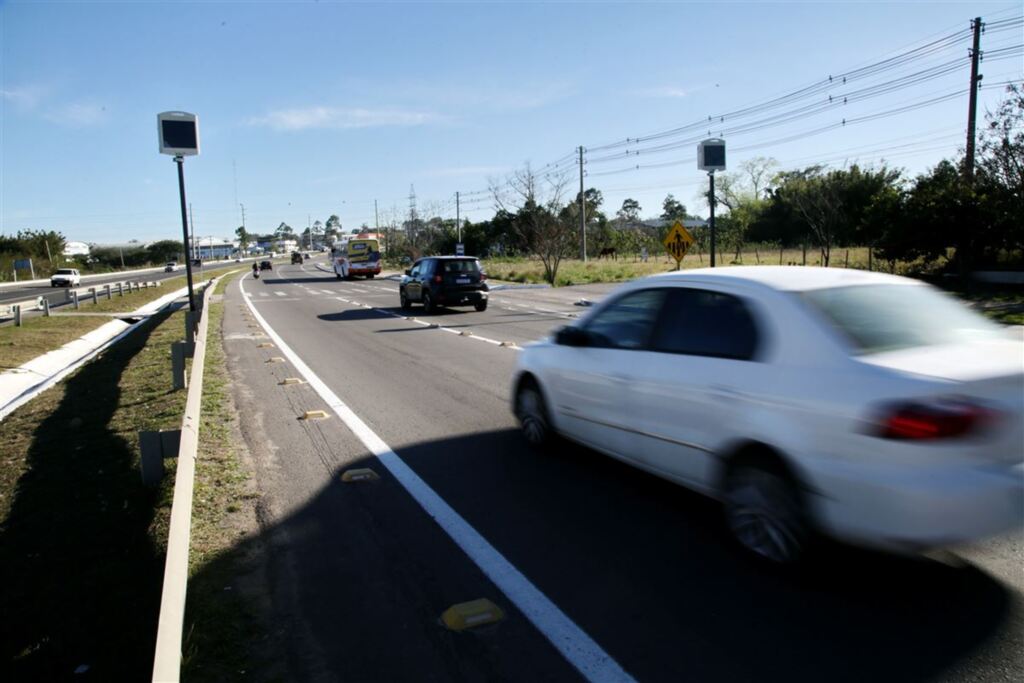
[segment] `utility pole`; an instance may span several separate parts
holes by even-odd
[[[462,242],[461,233],[460,210],[460,192],[456,190],[456,219],[458,239],[456,240],[460,243]]]
[[[580,224],[582,245],[581,250],[581,258],[583,262],[587,262],[586,225],[584,190],[584,171],[583,167],[584,163],[583,157],[584,151],[582,144],[579,148],[579,175],[580,179],[579,192],[579,202]]]
[[[307,213],[307,225],[308,247],[310,249],[312,249],[312,240],[311,219],[311,215]]]
[[[710,267],[715,267],[716,263],[716,243],[715,220],[715,174],[713,170],[708,172],[709,180],[710,178],[709,205],[710,212],[709,215],[710,241]]]
[[[971,60],[971,68],[969,98],[968,123],[965,160],[965,174],[968,185],[973,184],[974,174],[976,120],[977,106],[977,93],[982,77],[978,73],[981,53],[980,48],[980,38],[983,27],[981,18],[977,17],[972,21],[973,35],[973,47],[970,52]]]
[[[375,218],[375,231],[379,232],[379,222],[378,203],[376,199],[374,200]]]
[[[982,76],[978,74],[981,53],[980,48],[980,37],[983,27],[981,17],[976,17],[972,22],[973,34],[973,46],[970,52],[971,64],[967,139],[966,143],[964,175],[968,189],[973,189],[975,164],[975,146],[977,99],[977,94]],[[971,228],[958,231],[960,236],[957,246],[956,259],[958,263],[961,281],[966,284],[970,255]],[[975,203],[972,208],[977,208]]]

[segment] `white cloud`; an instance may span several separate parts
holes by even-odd
[[[440,122],[443,118],[431,112],[390,108],[375,109],[326,107],[314,107],[276,110],[262,117],[250,118],[249,123],[253,125],[264,125],[280,130],[329,129],[346,129],[376,127],[413,126]]]
[[[33,109],[46,94],[45,88],[38,86],[26,86],[10,89],[0,89],[0,96],[4,100],[21,109],[26,110]]]
[[[48,109],[44,114],[44,118],[58,124],[73,127],[84,127],[99,124],[107,119],[107,111],[105,106],[90,102],[77,102]]]

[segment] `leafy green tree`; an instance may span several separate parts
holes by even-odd
[[[637,200],[630,198],[626,198],[623,202],[621,207],[615,216],[619,220],[620,224],[632,224],[638,222],[640,219],[641,206]]]
[[[671,193],[665,197],[662,205],[663,211],[660,217],[664,220],[670,222],[677,220],[685,220],[688,216],[687,210],[684,204],[675,199]]]
[[[157,263],[182,259],[185,252],[183,242],[174,240],[162,240],[149,244],[146,248],[150,262]]]
[[[252,235],[248,233],[244,226],[240,226],[235,230],[235,234],[239,241],[239,249],[244,252],[252,241]]]

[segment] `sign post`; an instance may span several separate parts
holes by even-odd
[[[675,259],[677,264],[676,270],[680,270],[680,265],[687,252],[689,247],[695,242],[695,238],[687,231],[680,221],[677,220],[666,236],[663,242],[668,253]]]
[[[184,112],[162,112],[158,116],[159,153],[173,155],[177,166],[179,186],[179,194],[183,233],[183,244],[186,248],[186,271],[190,312],[196,312],[193,284],[191,256],[187,247],[189,243],[189,226],[184,180],[183,163],[185,155],[199,155],[198,116]]]
[[[709,192],[708,196],[709,212],[710,246],[710,266],[714,268],[716,264],[715,191],[714,177],[715,171],[726,171],[726,144],[724,140],[717,138],[712,138],[698,143],[698,168],[708,172],[709,180]]]

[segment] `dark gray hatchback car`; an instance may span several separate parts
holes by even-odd
[[[478,312],[486,310],[488,302],[488,287],[486,283],[486,276],[476,258],[457,256],[438,256],[419,259],[406,271],[399,288],[400,300],[402,309],[409,309],[413,303],[422,303],[426,313],[431,313],[438,307],[473,305]]]

